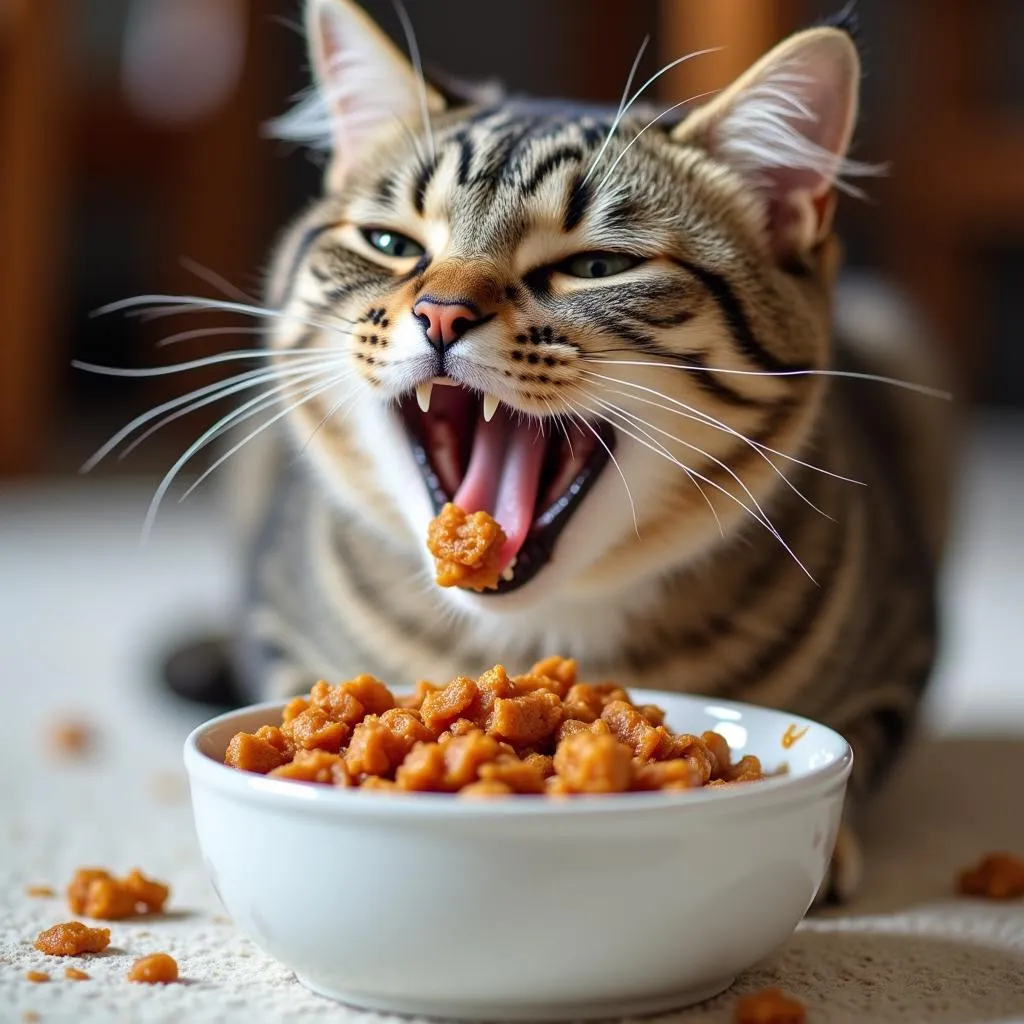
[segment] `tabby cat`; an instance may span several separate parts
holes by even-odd
[[[585,676],[641,687],[696,691],[789,709],[831,723],[855,744],[854,814],[904,741],[936,653],[935,585],[947,501],[937,403],[858,376],[898,373],[922,379],[907,337],[864,346],[837,318],[833,298],[840,255],[832,224],[837,193],[874,168],[848,159],[860,74],[857,49],[846,23],[820,25],[789,37],[715,98],[654,114],[627,100],[618,110],[499,95],[459,96],[429,84],[360,9],[347,0],[309,0],[306,20],[317,90],[279,125],[281,135],[323,145],[329,152],[323,195],[289,228],[276,252],[267,300],[278,316],[266,342],[271,365],[287,371],[283,436],[259,448],[239,472],[250,566],[237,662],[249,696],[267,699],[367,670],[392,683],[473,673],[499,661],[517,669],[550,652],[576,656]],[[505,576],[496,592],[443,591],[434,584],[424,535],[441,502],[493,511],[508,535]],[[846,828],[837,847],[831,889],[848,897],[860,876],[856,843]]]

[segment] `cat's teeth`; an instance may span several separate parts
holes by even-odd
[[[482,406],[484,420],[488,422],[492,419],[499,405],[499,399],[490,393],[485,393],[483,397]]]
[[[416,388],[416,396],[418,405],[424,414],[429,412],[432,391],[434,383],[433,381],[428,381],[420,384]]]
[[[507,582],[513,580],[515,566],[518,559],[514,557],[511,563],[505,568],[501,574],[501,578]]]

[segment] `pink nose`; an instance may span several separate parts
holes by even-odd
[[[484,319],[475,308],[465,304],[447,302],[423,298],[416,302],[413,308],[413,314],[422,323],[427,339],[433,347],[442,350],[462,337],[470,328]]]

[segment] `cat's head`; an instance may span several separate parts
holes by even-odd
[[[349,0],[310,0],[306,17],[317,90],[282,126],[285,134],[323,140],[330,153],[323,196],[291,230],[278,251],[270,300],[289,313],[270,342],[276,350],[316,349],[328,359],[299,380],[318,390],[289,414],[290,425],[342,506],[411,551],[431,570],[425,539],[428,522],[443,501],[492,512],[507,532],[507,578],[495,594],[451,593],[452,602],[485,615],[628,586],[686,562],[748,530],[767,529],[771,497],[812,431],[822,394],[820,378],[803,373],[829,361],[830,293],[837,256],[830,223],[841,175],[867,170],[846,160],[857,104],[859,61],[850,36],[836,27],[814,28],[791,37],[704,105],[663,114],[495,96],[467,106],[425,83],[385,35]]]

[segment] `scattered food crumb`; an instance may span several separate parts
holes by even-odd
[[[795,724],[790,724],[784,732],[781,742],[783,748],[790,749],[797,742],[805,736],[809,730],[809,725],[799,729]]]
[[[228,917],[221,915],[214,915],[211,919],[212,923],[223,925],[229,925],[233,923],[232,919]]]
[[[55,956],[74,956],[86,953],[97,953],[103,951],[110,943],[110,930],[105,928],[91,928],[77,921],[72,921],[53,926],[41,932],[36,938],[34,946],[38,951]]]
[[[172,983],[178,980],[178,967],[176,961],[168,954],[160,952],[146,956],[136,961],[132,966],[127,976],[130,982],[153,984],[163,984]]]
[[[121,879],[117,879],[104,869],[94,868],[79,868],[68,887],[67,894],[70,909],[74,913],[97,919],[118,920],[144,914],[161,912],[170,892],[169,887],[163,883],[145,877],[137,868]]]
[[[963,894],[999,900],[1015,898],[1024,895],[1024,860],[1010,853],[996,852],[985,856],[975,867],[962,871],[958,878],[958,889]]]
[[[770,987],[743,997],[737,1002],[734,1017],[735,1024],[805,1024],[806,1014],[803,1004],[787,995],[779,987]]]
[[[57,894],[52,887],[47,885],[31,885],[26,888],[26,895],[33,898],[48,898],[53,897]]]
[[[34,1011],[25,1011],[22,1015],[22,1021],[26,1024],[34,1024],[41,1019],[38,1013]]]
[[[49,744],[54,754],[61,758],[79,758],[87,754],[95,745],[96,734],[94,728],[87,722],[77,719],[64,719],[54,723],[50,732]]]
[[[73,967],[67,967],[65,970],[65,976],[68,980],[79,981],[90,980],[90,974]]]
[[[33,983],[45,983],[50,981],[50,977],[48,973],[34,970],[29,970],[25,975],[26,980]]]

